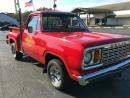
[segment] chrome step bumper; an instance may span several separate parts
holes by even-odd
[[[117,64],[113,65],[110,67],[108,67],[106,68],[92,73],[84,75],[85,76],[78,76],[78,80],[79,84],[84,86],[85,85],[95,80],[99,80],[108,76],[113,75],[113,74],[123,70],[125,68],[129,66],[130,62],[130,58]]]

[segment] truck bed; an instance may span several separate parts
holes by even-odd
[[[18,27],[9,27],[9,31],[15,33],[20,33],[19,30],[20,32],[20,28]]]

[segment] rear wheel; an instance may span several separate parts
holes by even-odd
[[[47,69],[49,79],[53,87],[55,87],[57,89],[62,90],[66,88],[64,87],[67,87],[69,78],[65,69],[64,65],[61,61],[57,59],[55,59],[51,60],[48,64]]]
[[[16,51],[16,48],[15,43],[12,43],[11,46],[11,51],[13,55],[13,57],[17,60],[21,60],[21,59],[23,55],[24,54],[18,51]]]

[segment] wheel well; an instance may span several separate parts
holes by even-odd
[[[10,44],[14,43],[14,40],[12,39],[10,39]]]
[[[47,68],[47,65],[49,61],[53,59],[57,59],[61,61],[64,65],[63,67],[64,67],[67,72],[64,62],[63,61],[63,60],[56,56],[52,54],[48,53],[47,53],[45,57],[45,68]]]
[[[45,65],[47,65],[49,61],[53,59],[57,59],[63,62],[60,58],[52,54],[48,53],[47,55],[46,53],[45,60]]]

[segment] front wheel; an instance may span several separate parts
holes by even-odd
[[[16,51],[16,48],[15,43],[12,43],[11,46],[11,51],[13,55],[13,57],[17,60],[21,60],[21,59],[23,55],[24,54],[18,51]]]
[[[48,76],[50,80],[50,81],[54,88],[55,87],[57,89],[61,90],[65,89],[66,86],[67,88],[68,82],[68,76],[63,63],[59,60],[58,59],[54,59],[52,60],[48,63],[47,69],[48,75]]]

